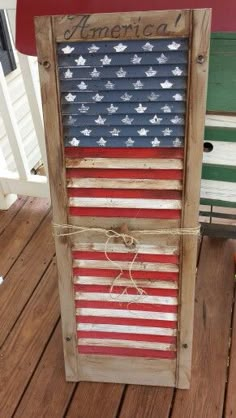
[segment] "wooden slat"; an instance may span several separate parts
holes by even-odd
[[[133,209],[131,208],[140,209],[181,209],[181,200],[161,199],[130,199],[102,198],[96,197],[98,198],[75,197],[71,197],[68,202],[69,206],[74,207],[82,207],[99,208],[103,207],[104,208],[128,208]]]
[[[200,185],[202,158],[202,140],[204,133],[206,102],[207,78],[210,35],[211,13],[210,9],[192,10],[192,46],[190,56],[190,81],[188,95],[189,105],[187,114],[186,147],[186,165],[184,175],[184,189],[181,227],[186,228],[195,227],[198,222],[198,218],[200,191]],[[176,387],[188,388],[190,383],[192,343],[195,281],[197,247],[197,236],[183,236],[181,248],[182,250],[182,263],[180,297],[179,328],[179,339],[178,343],[179,347],[177,364],[176,383]],[[203,58],[201,62],[199,56]]]
[[[25,389],[34,369],[38,362],[46,345],[52,331],[59,317],[58,293],[56,284],[57,278],[56,265],[52,263],[40,283],[9,336],[0,351],[1,365],[1,382],[5,390],[0,392],[1,415],[5,417],[11,417]],[[2,359],[7,359],[7,361],[2,361]]]
[[[91,159],[93,158],[78,159],[74,159],[66,158],[66,167],[69,168],[120,168],[120,169],[129,167],[129,169],[183,169],[183,161],[179,159],[140,159],[130,159],[122,158],[124,159],[112,158],[103,159],[105,158],[99,158]]]
[[[52,258],[55,252],[55,248],[53,238],[51,234],[51,216],[49,215],[44,220],[23,251],[20,256],[7,275],[5,280],[1,288],[0,297],[0,316],[1,320],[0,335],[0,346],[1,346],[20,314],[31,295],[41,278],[44,272]],[[47,237],[47,241],[45,243],[45,237]]]
[[[62,344],[58,342],[62,341],[61,323],[59,323],[56,328],[50,341],[28,386],[19,405],[15,414],[15,418],[22,418],[23,416],[28,418],[43,417],[59,417],[64,416],[67,406],[69,403],[75,387],[75,383],[69,383],[65,381],[64,364]],[[57,388],[61,389],[55,391],[55,384]]]
[[[236,325],[236,308],[234,304],[233,320],[232,325],[232,330],[231,343],[229,363],[229,368],[228,381],[226,398],[225,403],[226,401],[225,410],[225,418],[236,418],[236,404],[235,400],[236,384],[235,376],[236,376]],[[234,293],[234,302],[235,304],[236,296],[236,290]]]
[[[53,208],[53,221],[59,224],[64,224],[68,223],[66,187],[66,175],[64,165],[64,148],[62,134],[62,126],[59,111],[59,96],[57,80],[55,57],[55,46],[53,43],[54,37],[51,17],[42,17],[36,20],[36,37],[41,85],[42,101],[43,107],[49,172],[52,204]],[[77,375],[76,326],[75,322],[73,296],[73,287],[71,277],[71,253],[68,237],[55,238],[57,258],[58,273],[62,318],[62,322],[66,375],[69,380],[77,380]],[[53,113],[54,117],[50,117]]]
[[[21,209],[13,219],[7,229],[1,234],[0,239],[0,275],[4,277],[17,259],[22,251],[37,229],[43,219],[46,215],[49,209],[49,204],[48,200],[38,199],[28,199]]]
[[[221,418],[223,409],[225,385],[227,373],[228,351],[233,293],[234,284],[233,280],[234,276],[234,264],[233,255],[235,251],[235,243],[229,240],[225,240],[204,238],[201,253],[198,273],[196,293],[195,312],[194,340],[193,345],[193,362],[191,386],[187,391],[177,390],[171,418],[195,417],[214,418]]]
[[[201,199],[205,199],[222,201],[226,201],[234,203],[236,202],[236,183],[231,182],[227,181],[204,180],[203,181],[202,179],[201,186]]]
[[[119,178],[113,179],[105,178],[101,179],[83,178],[71,178],[67,180],[67,187],[84,188],[106,188],[129,189],[138,189],[167,190],[182,190],[182,182],[179,180],[160,180],[144,179],[146,180],[140,179],[133,179],[131,182],[126,179],[117,179]]]
[[[69,147],[65,147],[65,156],[68,158],[79,158],[80,160],[84,158],[124,158],[124,149],[122,148],[111,149],[107,148],[97,148]],[[183,159],[184,155],[184,148],[155,148],[131,149],[127,148],[125,152],[126,158],[138,158],[142,159],[157,158],[163,159],[166,158]]]
[[[79,267],[77,268],[111,269],[116,269],[116,271],[119,267],[125,270],[129,270],[130,264],[129,262],[123,262],[121,261],[117,262],[117,265],[112,264],[110,261],[90,260],[74,260],[73,262],[73,266],[74,268]],[[135,262],[132,267],[132,271],[137,271],[135,270],[144,271],[153,271],[160,272],[158,271],[165,272],[178,272],[179,270],[178,266],[174,264],[156,263],[141,263]]]
[[[17,214],[26,202],[28,198],[25,196],[20,196],[13,205],[11,205],[9,209],[5,211],[0,211],[0,236],[2,233],[5,229],[12,221]]]
[[[159,237],[157,245],[139,245],[138,250],[139,254],[151,254],[156,255],[160,254],[171,255],[178,255],[178,246],[167,246],[167,243],[165,242],[166,245],[161,246],[161,242],[163,242],[163,236],[161,241]],[[83,243],[75,242],[73,246],[73,251],[84,251],[84,252],[88,251],[101,252],[104,254],[104,244],[96,243]],[[123,244],[114,243],[110,244],[108,243],[106,246],[106,251],[112,253],[127,253],[127,247]],[[137,249],[133,248],[129,248],[129,253],[135,253]],[[81,257],[84,254],[80,254]]]
[[[78,15],[74,17],[73,26],[71,24],[70,16],[56,16],[54,20],[56,41],[64,41],[82,40],[91,40],[108,39],[108,40],[144,38],[148,36],[148,38],[155,38],[166,36],[187,36],[189,33],[189,10],[172,10],[167,12],[165,11],[142,11],[141,16],[139,12],[128,12],[120,14],[116,13]],[[86,33],[80,29],[84,25],[86,25]],[[137,35],[136,21],[138,21],[138,35]],[[148,35],[145,31],[149,27]]]
[[[214,137],[213,136],[213,140],[207,141],[205,142],[208,142],[213,145],[213,148],[211,152],[204,152],[203,162],[209,164],[216,164],[222,166],[235,166],[236,144],[236,142],[232,142],[214,141]]]

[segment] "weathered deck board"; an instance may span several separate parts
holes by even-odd
[[[33,236],[9,272],[6,276],[0,292],[0,316],[1,320],[0,335],[0,345],[1,347],[4,341],[34,290],[55,253],[55,249],[53,237],[51,233],[51,215],[49,214],[42,223]]]
[[[23,206],[24,205],[28,198],[24,196],[20,197],[16,200],[16,201],[8,210],[4,211],[0,211],[0,235],[2,234],[5,229],[11,222],[16,215]]]
[[[230,361],[229,369],[228,384],[226,400],[225,417],[223,418],[236,418],[236,363],[236,309],[234,305],[234,311],[232,327],[232,338],[231,342]],[[235,299],[236,297],[236,288],[235,290]]]
[[[129,385],[126,393],[119,418],[168,418],[171,407],[173,397],[174,393],[174,389],[170,388],[153,387],[141,386]]]
[[[66,409],[74,390],[75,383],[69,383],[65,381],[64,362],[63,355],[62,340],[61,323],[59,322],[49,343],[46,348],[38,367],[30,383],[27,388],[23,398],[18,407],[14,417],[19,418],[25,417],[29,418],[42,417],[60,417],[64,416]]]
[[[32,296],[30,300],[2,348],[0,351],[0,360],[1,380],[4,390],[0,391],[1,416],[5,418],[11,417],[21,397],[47,343],[51,333],[59,317],[59,306],[57,284],[57,273],[54,261],[49,267],[42,280]],[[55,381],[55,390],[58,390],[57,385]]]
[[[193,361],[191,387],[189,391],[185,391],[177,390],[171,418],[187,418],[191,417],[212,418],[221,418],[223,410],[227,365],[228,351],[228,344],[230,333],[231,312],[233,299],[233,285],[234,269],[233,254],[235,250],[235,244],[231,241],[217,239],[213,240],[205,237],[202,246],[197,279],[195,313],[193,352]]]
[[[40,223],[45,216],[49,209],[49,202],[45,199],[28,199],[9,225],[0,236],[0,275],[4,277],[7,273],[14,262],[18,257],[31,238],[33,234],[38,227]]]

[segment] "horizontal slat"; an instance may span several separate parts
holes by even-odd
[[[104,169],[109,168],[122,169],[126,168],[133,169],[183,169],[183,161],[180,159],[140,159],[130,159],[124,158],[120,159],[116,158],[86,158],[82,159],[70,158],[66,158],[66,168],[102,168]]]
[[[158,199],[126,199],[104,198],[96,198],[70,197],[68,203],[70,207],[79,207],[102,208],[128,208],[133,209],[131,208],[142,209],[181,209],[182,205],[180,200]]]
[[[82,268],[107,269],[115,269],[119,266],[121,268],[125,270],[129,270],[130,264],[129,262],[123,262],[119,261],[117,267],[114,266],[110,261],[88,260],[73,260],[73,266],[74,268],[78,267]],[[178,272],[179,270],[178,266],[174,264],[156,263],[143,263],[135,262],[132,266],[132,270],[146,271],[169,272]]]
[[[98,310],[98,315],[94,316],[95,315],[86,315],[80,316],[76,314],[76,324],[86,324],[91,323],[95,325],[97,324],[110,325],[114,326],[115,325],[132,327],[142,327],[145,334],[145,329],[151,327],[155,329],[158,328],[163,328],[175,330],[177,329],[177,320],[170,320],[144,319],[135,317],[131,318],[130,317],[112,316],[111,317],[107,316],[100,316],[99,313],[100,310]]]
[[[111,285],[114,280],[114,278],[112,279],[108,277],[104,277],[84,276],[75,276],[74,279],[74,283],[84,285],[88,284],[95,285]],[[158,281],[144,280],[139,280],[137,284],[140,287],[154,288],[163,289],[177,289],[178,287],[177,283],[175,282]],[[127,286],[129,283],[128,279],[120,279],[116,281],[116,286]]]
[[[110,295],[111,290],[114,295],[116,294],[119,295],[124,292],[128,292],[128,294],[124,293],[127,296],[132,295],[140,297],[139,293],[137,296],[137,290],[134,286],[132,281],[129,279],[124,287],[115,284],[115,278],[113,286],[109,284],[105,285],[91,285],[88,283],[84,285],[80,284],[75,284],[74,287],[76,294],[76,300],[79,300],[80,293],[97,294],[106,294]],[[176,289],[156,288],[147,288],[143,286],[144,295],[142,295],[143,299],[150,296],[158,296],[162,297],[175,298],[178,296],[178,292]],[[143,301],[143,302],[148,303],[150,302]],[[83,299],[86,300],[88,299]],[[166,303],[169,304],[171,303]]]
[[[85,169],[87,168],[80,169],[74,168],[70,168],[66,170],[66,175],[67,179],[76,178],[92,178],[96,179],[100,178],[104,179],[108,178],[117,179],[135,179],[133,180],[141,179],[144,183],[147,179],[166,180],[181,180],[183,176],[182,170],[172,169],[164,169],[166,170],[159,169],[151,170],[145,169],[141,170],[127,169]],[[128,184],[132,183],[129,180]],[[95,188],[95,185],[91,186]]]
[[[201,185],[201,198],[204,199],[211,199],[215,200],[220,201],[236,202],[236,183],[208,180],[202,180]]]
[[[78,323],[77,326],[77,330],[80,331],[87,331],[102,332],[125,333],[142,335],[151,335],[176,336],[176,330],[171,328],[146,327],[126,325],[101,324],[87,323]]]
[[[137,341],[143,341],[155,343],[163,343],[172,344],[176,345],[176,337],[172,336],[158,335],[141,334],[129,333],[122,333],[114,331],[115,332],[109,332],[105,331],[101,332],[95,331],[77,331],[77,337],[78,339],[82,338],[101,339],[105,339]]]
[[[211,180],[215,180],[225,182],[232,182],[236,183],[236,165],[234,166],[215,165],[213,164],[203,164],[202,171],[202,179]]]
[[[109,189],[101,188],[103,189],[91,188],[68,188],[67,191],[68,197],[98,197],[109,198],[107,197],[115,198],[119,198],[132,199],[136,198],[141,199],[162,199],[181,200],[182,194],[180,191],[170,190],[169,191],[165,190],[148,190],[126,189]]]
[[[83,308],[79,309],[78,307],[76,310],[76,315],[81,316],[101,317],[101,316],[105,317],[114,318],[128,318],[137,320],[142,319],[146,320],[146,325],[148,326],[149,319],[150,320],[173,321],[177,321],[177,314],[173,313],[152,312],[138,311],[132,311],[132,305],[129,311],[128,309],[125,310],[97,309]],[[128,299],[128,304],[130,301]]]
[[[125,302],[132,305],[133,302],[138,303],[158,304],[161,305],[168,305],[172,306],[177,305],[177,298],[167,297],[149,296],[145,295],[141,296],[137,294],[135,295],[126,294],[106,293],[90,293],[76,292],[75,296],[77,300],[94,301],[103,301],[108,302],[110,301]],[[132,309],[132,306],[129,307]],[[140,302],[139,300],[140,297]]]
[[[142,189],[149,190],[147,189],[160,190],[182,190],[182,181],[178,180],[161,180],[155,179],[157,180],[147,179],[133,179],[132,182],[126,179],[118,178],[114,179],[106,178],[100,179],[94,178],[78,178],[72,177],[67,179],[67,183],[68,187],[89,188],[108,188],[127,189],[131,188],[132,189]]]
[[[128,125],[126,126],[117,125],[107,126],[109,125],[84,126],[78,127],[71,125],[64,127],[64,133],[66,141],[68,141],[75,137],[80,140],[84,139],[84,143],[81,142],[81,146],[89,146],[89,141],[93,142],[93,146],[99,146],[99,144],[95,145],[95,140],[98,140],[102,137],[111,144],[122,147],[122,144],[131,137],[135,142],[134,147],[139,145],[138,144],[141,139],[146,145],[152,147],[151,140],[153,141],[155,138],[162,139],[162,143],[155,146],[164,146],[162,147],[174,146],[173,141],[177,139],[177,137],[184,137],[184,126],[172,125],[170,127],[151,124],[147,126],[137,126],[137,127]],[[169,144],[172,140],[172,145]],[[176,146],[182,146],[177,144],[176,144]],[[87,140],[87,145],[85,145]]]
[[[168,219],[181,219],[181,211],[177,209],[132,209],[116,208],[118,209],[110,208],[93,208],[87,207],[83,208],[75,207],[69,207],[69,216],[102,217],[114,217],[123,218],[125,217],[130,218],[134,218],[141,219],[139,218]]]
[[[87,158],[124,158],[124,152],[123,148],[110,149],[98,147],[93,148],[73,147],[65,147],[65,156],[69,158],[78,158],[82,159]],[[183,148],[175,147],[177,148],[157,148],[133,149],[127,148],[125,152],[125,158],[133,159],[134,158],[139,158],[144,159],[155,158],[180,159],[184,159],[184,152]]]
[[[94,242],[89,241],[84,243],[74,241],[72,249],[74,251],[100,251],[104,252],[104,248],[109,253],[127,253],[127,248],[124,244],[120,244],[116,242],[114,243],[107,243],[105,248],[106,237],[104,243]],[[178,245],[168,245],[168,241],[166,239],[163,243],[163,238],[156,245],[152,245],[138,244],[138,249],[139,253],[146,254],[151,254],[156,255],[160,254],[173,255],[177,255],[179,251]],[[129,253],[134,253],[138,250],[135,247],[134,249],[130,248]],[[143,243],[143,238],[142,241]],[[159,241],[159,237],[158,240]]]
[[[122,356],[129,357],[127,356],[136,357],[145,357],[155,359],[155,358],[162,359],[173,359],[176,357],[176,353],[173,351],[165,351],[146,349],[129,348],[117,347],[108,347],[100,346],[102,347],[86,346],[78,346],[78,350],[80,354],[95,354],[115,356]]]
[[[176,349],[174,344],[160,343],[155,342],[155,343],[151,342],[141,341],[134,341],[110,339],[80,338],[78,342],[80,346],[87,345],[105,347],[124,347],[129,348],[148,349],[153,350],[174,351]]]
[[[203,161],[204,163],[221,165],[230,166],[235,166],[236,164],[236,133],[235,135],[235,142],[229,142],[217,141],[211,140],[213,141],[206,141],[209,142],[213,147],[213,148],[211,152],[204,152],[203,157]]]
[[[157,280],[178,281],[178,273],[176,272],[147,271],[149,272],[132,270],[132,277],[136,280],[140,279],[145,280]],[[73,268],[73,276],[88,276],[109,277],[114,279],[117,275],[117,270],[107,268],[107,269],[100,268],[93,269],[95,268],[85,268],[79,267],[81,268]],[[122,278],[130,278],[130,274],[128,270],[124,270],[122,274]]]
[[[75,251],[73,248],[72,255],[73,259],[86,260],[102,260],[106,261],[108,257],[114,261],[132,261],[136,256],[135,260],[138,262],[151,262],[170,263],[179,264],[179,257],[175,255],[157,254],[143,254],[140,249],[137,249],[138,253],[135,253],[135,251],[129,251],[128,247],[125,252],[120,253],[116,252],[109,252],[105,243],[102,251]]]

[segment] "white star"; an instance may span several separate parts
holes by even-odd
[[[158,72],[152,69],[154,68],[150,67],[149,68],[145,73],[147,77],[152,77],[156,75],[157,73]]]
[[[174,101],[182,101],[183,100],[183,96],[181,94],[177,93],[172,97],[176,100]]]
[[[140,136],[147,136],[147,133],[150,131],[144,128],[141,128],[141,129],[137,131]]]
[[[93,44],[89,47],[88,48],[89,53],[95,53],[101,48],[97,46],[95,46],[97,45]]]
[[[173,75],[178,76],[182,76],[180,75],[184,72],[178,67],[177,67],[173,70],[172,71]]]
[[[78,107],[79,112],[82,113],[87,113],[89,109],[89,107],[84,105],[83,103],[79,109]]]
[[[74,139],[73,137],[71,141],[69,141],[72,146],[78,146],[80,144],[80,140],[78,140],[78,139],[74,137]]]
[[[140,102],[138,106],[138,107],[135,108],[136,112],[139,113],[144,113],[147,109],[147,107],[144,107]]]
[[[159,96],[159,95],[153,92],[151,92],[151,93],[148,97],[149,100],[151,101],[155,101]]]
[[[170,128],[166,128],[162,131],[164,136],[170,136],[173,131],[173,130],[170,129]]]
[[[173,83],[172,83],[167,80],[165,82],[161,83],[160,84],[163,89],[168,89],[172,87],[173,85]]]
[[[111,106],[107,108],[108,113],[111,114],[116,113],[116,112],[118,109],[118,107],[116,107],[112,104],[109,105]]]
[[[156,124],[160,124],[160,123],[163,119],[162,118],[158,118],[156,114],[152,119],[148,120],[151,122],[149,123]]]
[[[122,119],[122,121],[124,124],[131,125],[134,119],[128,117],[130,116],[126,115],[125,118]]]
[[[82,81],[81,83],[76,86],[81,90],[86,90],[88,86],[85,82]]]
[[[133,57],[132,57],[130,61],[134,64],[140,64],[142,60],[142,57],[140,57],[136,54],[135,53]]]
[[[90,132],[91,134],[92,130],[90,130],[86,128],[87,129],[85,129],[82,131],[80,131],[83,135],[88,136],[90,136]]]
[[[90,76],[93,78],[98,78],[100,76],[100,72],[96,70],[98,69],[94,68],[92,72],[90,72]]]
[[[67,46],[61,49],[64,54],[69,54],[74,51],[75,48],[74,47],[70,47],[68,44]]]
[[[147,42],[146,44],[142,46],[142,49],[145,51],[152,51],[153,47],[154,49],[154,44],[153,46],[150,42]]]
[[[100,146],[104,146],[102,147],[106,146],[107,141],[105,140],[103,140],[105,139],[101,137],[97,142],[97,144]]]
[[[115,84],[110,81],[107,81],[106,85],[105,83],[105,88],[108,89],[114,89],[115,85]]]
[[[130,101],[130,100],[132,97],[132,95],[129,95],[127,92],[125,93],[121,96],[121,99],[124,101]]]
[[[94,101],[95,100],[97,102],[101,102],[104,97],[105,96],[100,95],[97,93],[96,95],[92,97]]]
[[[111,63],[112,59],[110,58],[106,55],[101,59],[99,60],[101,61],[103,65],[109,65]]]
[[[84,66],[86,62],[86,59],[81,56],[77,59],[75,59],[76,64],[79,66]]]
[[[114,48],[116,52],[122,52],[127,49],[128,46],[121,43],[119,43],[119,44],[113,47],[113,50]]]
[[[115,128],[111,131],[110,132],[112,136],[119,136],[120,130],[119,130]]]
[[[174,147],[178,147],[182,146],[182,141],[178,138],[176,138],[173,142]]]
[[[70,92],[67,96],[65,96],[66,101],[69,102],[74,102],[75,98],[76,100],[76,95],[72,95]]]
[[[117,77],[122,78],[124,78],[126,76],[127,72],[123,70],[123,69],[121,66],[120,68],[116,73]]]
[[[162,109],[164,113],[171,113],[171,109],[170,106],[166,105],[161,108]]]
[[[163,53],[160,55],[161,56],[155,59],[160,63],[158,64],[165,64],[168,60],[168,59]]]
[[[96,124],[103,125],[105,124],[106,118],[102,118],[100,114],[97,119],[95,121]]]
[[[174,124],[179,124],[183,123],[183,119],[176,115],[172,120],[171,118],[171,122]]]
[[[125,142],[127,147],[129,147],[134,146],[132,145],[136,142],[133,140],[132,139],[132,138],[128,138],[126,142]]]
[[[181,45],[179,42],[179,44],[174,41],[172,43],[168,45],[168,48],[171,50],[178,50]]]
[[[68,68],[66,72],[64,72],[64,77],[67,79],[69,79],[73,77],[73,72],[69,69]]]
[[[138,80],[134,83],[132,83],[135,89],[142,89],[144,85],[140,80]]]
[[[76,118],[72,118],[74,117],[70,115],[68,118],[68,124],[74,124],[75,123],[77,119]]]
[[[151,141],[152,147],[158,147],[160,144],[160,140],[159,139],[155,137],[153,141]]]

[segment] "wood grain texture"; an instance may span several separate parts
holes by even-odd
[[[57,274],[55,263],[52,263],[43,278],[17,322],[17,323],[1,349],[0,354],[1,383],[4,390],[0,390],[1,415],[5,417],[11,417],[21,397],[46,345],[52,331],[59,317],[58,291],[56,286]]]
[[[177,390],[171,418],[187,418],[191,417],[212,418],[221,418],[223,409],[225,385],[227,374],[228,350],[234,282],[234,263],[233,256],[236,247],[234,241],[218,239],[212,239],[205,237],[202,246],[196,285],[195,318],[193,349],[193,362],[191,388],[187,391]]]
[[[229,370],[227,390],[226,398],[225,411],[225,418],[236,418],[236,404],[235,400],[236,386],[236,382],[235,378],[236,374],[236,309],[234,305],[232,328],[231,345],[229,363]],[[235,302],[236,294],[236,290],[234,293],[234,304]]]
[[[134,159],[128,159],[124,158],[120,159],[116,158],[106,158],[108,159],[100,158],[93,158],[95,159],[90,158],[78,159],[66,158],[66,167],[69,168],[115,168],[125,168],[129,167],[129,169],[183,169],[183,161],[179,159]]]
[[[62,133],[62,128],[59,109],[59,96],[55,63],[55,48],[52,21],[50,17],[41,17],[36,20],[36,37],[38,54],[43,110],[44,116],[49,175],[53,213],[53,220],[55,223],[62,224],[68,223],[67,211],[66,207],[67,203],[63,142]],[[68,380],[72,381],[77,379],[76,345],[76,334],[75,317],[73,296],[72,273],[71,253],[69,241],[67,237],[55,238],[57,258],[60,298],[62,317],[62,322],[66,376]]]
[[[42,276],[55,253],[54,241],[51,232],[51,215],[48,215],[42,223],[9,272],[6,277],[6,279],[1,287],[0,298],[0,316],[1,320],[0,335],[0,346],[1,346],[12,328]],[[46,235],[48,238],[43,246],[42,244]],[[13,305],[15,309],[11,309]]]
[[[155,38],[166,36],[187,36],[189,32],[189,10],[171,10],[167,11],[130,12],[120,14],[118,13],[113,13],[85,15],[76,15],[71,18],[71,16],[58,16],[54,17],[55,33],[56,41],[63,41],[84,40],[88,41],[101,39],[114,40],[120,39]],[[81,27],[85,24],[87,26],[81,32]]]
[[[192,10],[192,43],[190,67],[189,103],[187,119],[187,124],[186,139],[187,143],[186,150],[186,160],[182,216],[182,221],[181,225],[183,228],[194,227],[198,224],[198,217],[200,193],[200,184],[202,157],[202,140],[204,133],[206,102],[207,76],[210,34],[211,12],[209,8],[205,10]],[[190,384],[192,344],[194,301],[195,277],[196,268],[197,236],[182,236],[182,272],[180,296],[179,329],[179,347],[176,378],[176,386],[182,388],[188,388]],[[200,56],[204,58],[198,62]]]
[[[29,198],[28,198],[25,196],[20,196],[17,200],[8,210],[4,211],[0,211],[0,235],[2,234],[5,229],[11,222]]]
[[[26,418],[45,417],[60,417],[64,416],[68,404],[72,395],[75,385],[74,383],[65,382],[64,369],[63,349],[61,342],[62,338],[61,323],[59,323],[56,328],[50,341],[40,361],[39,365],[28,386],[14,416],[17,418],[28,417]],[[56,383],[57,388],[55,391],[55,384]]]

